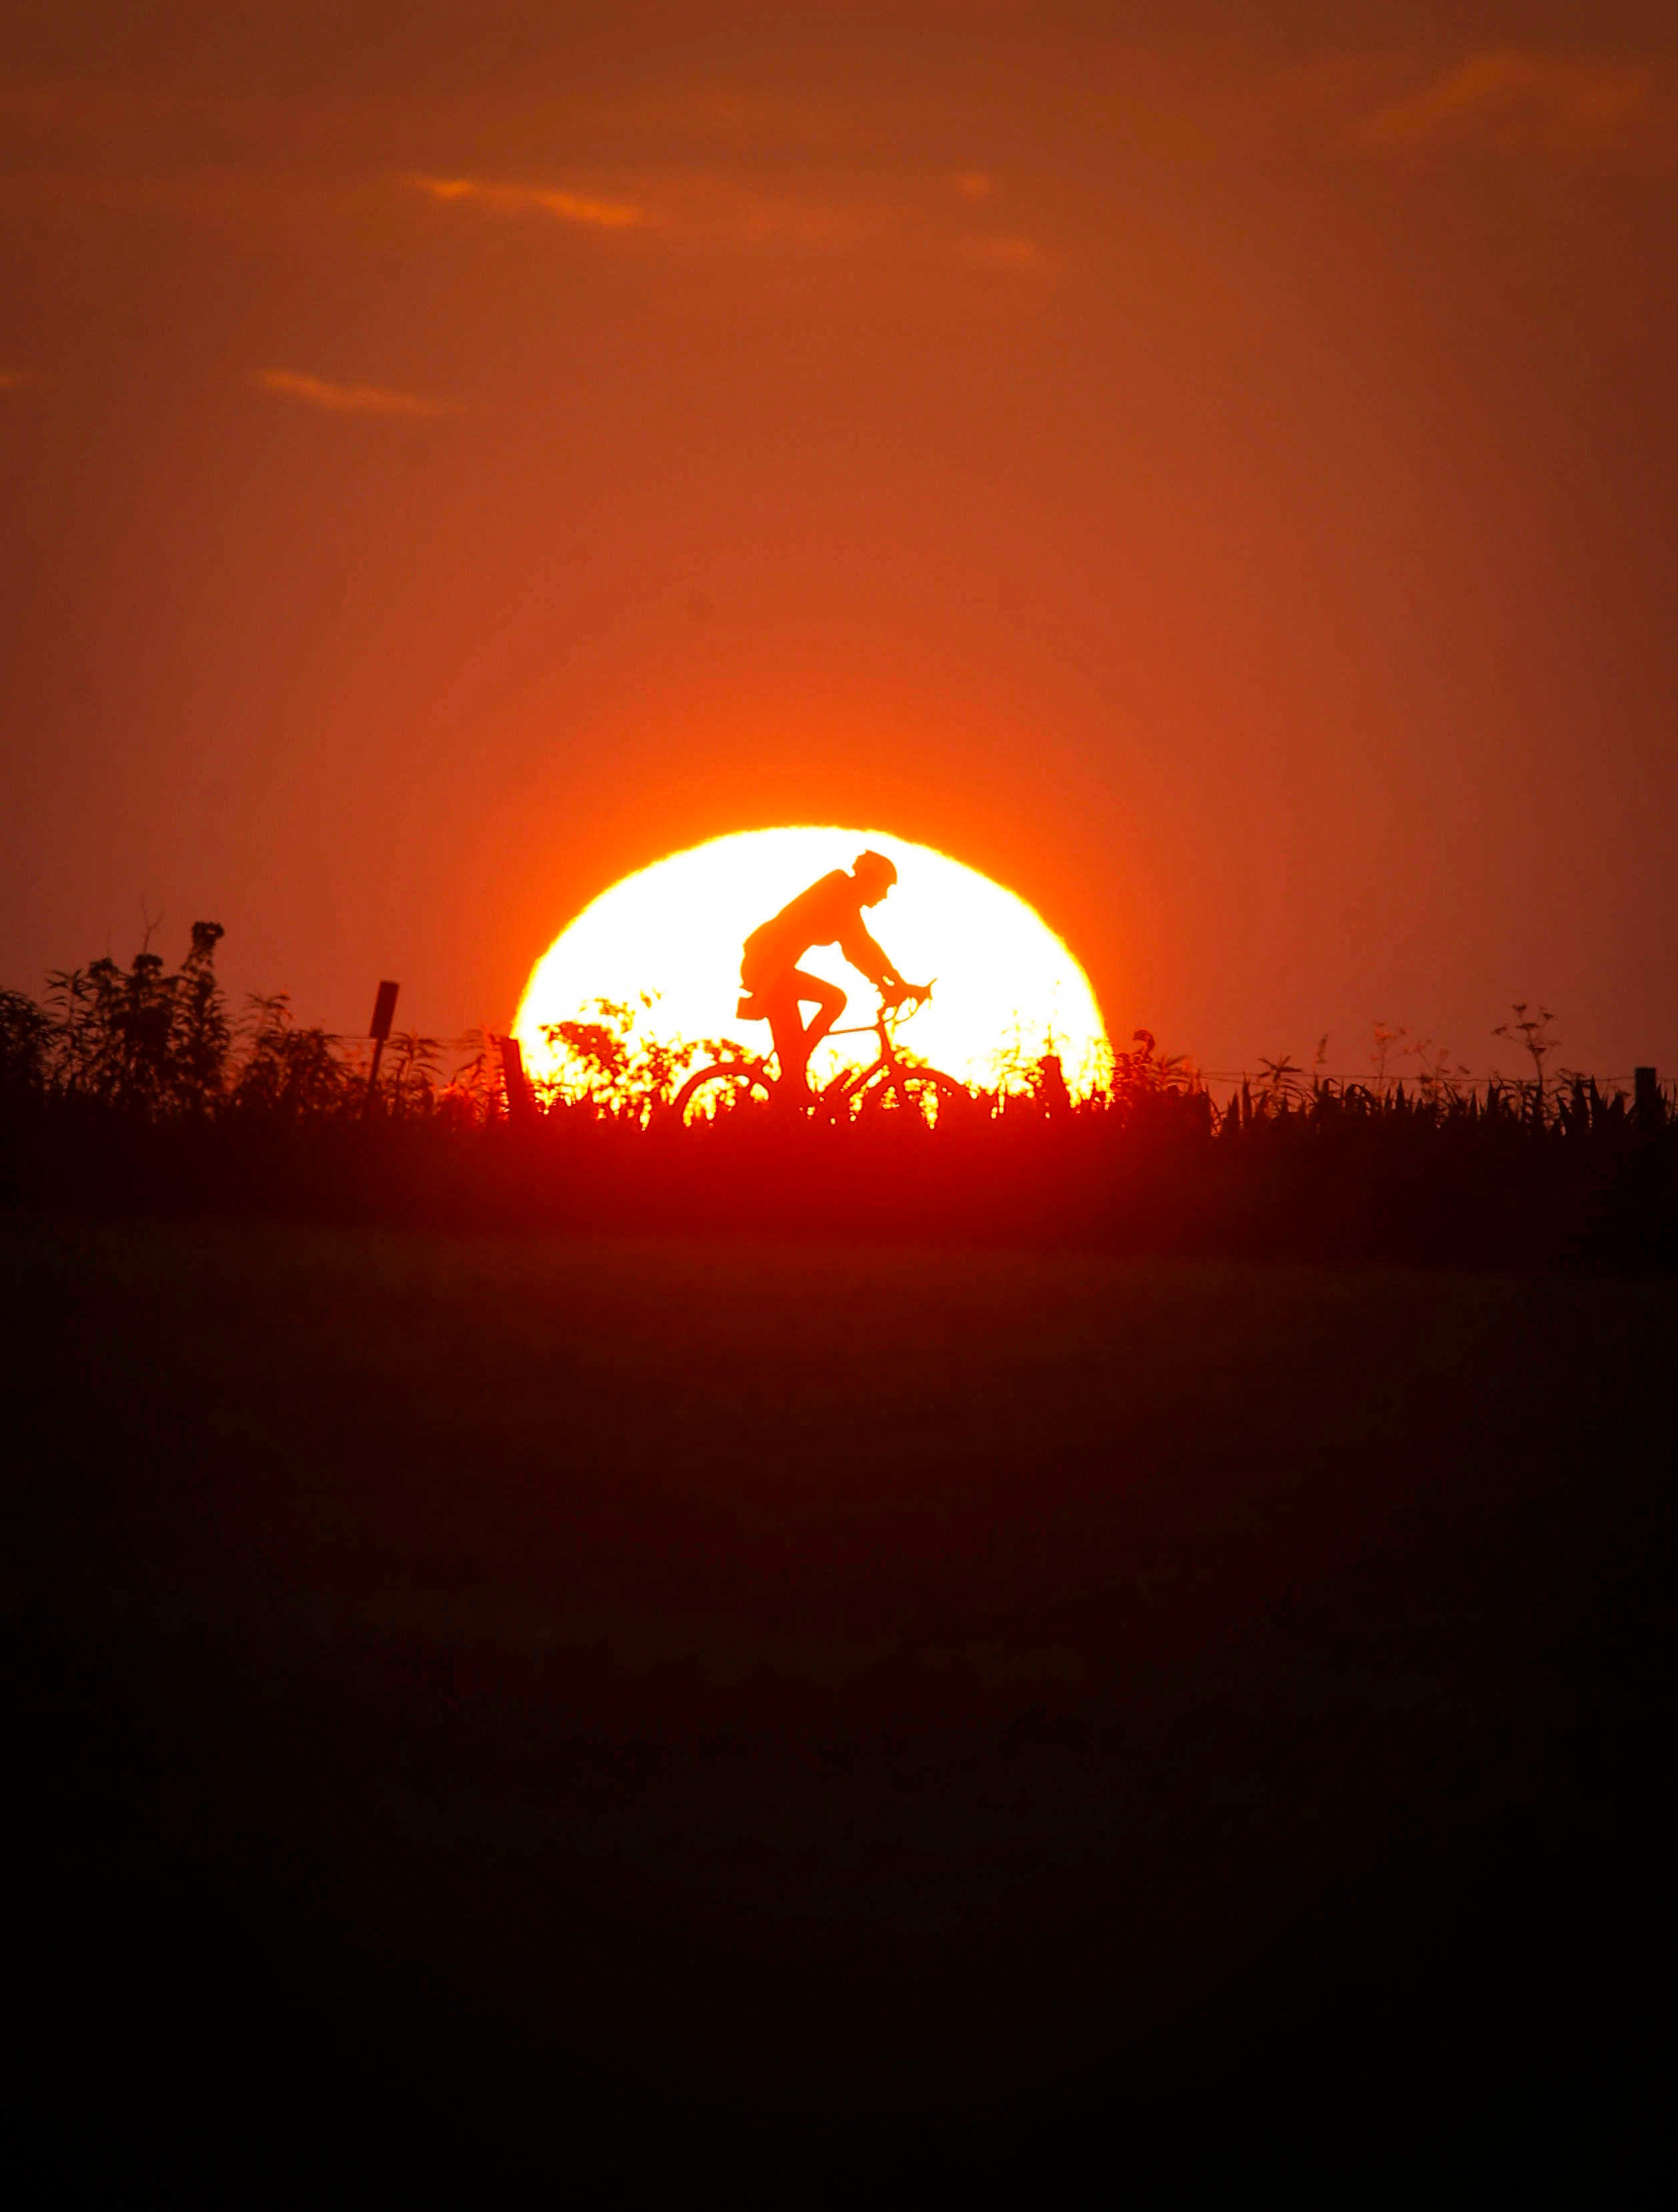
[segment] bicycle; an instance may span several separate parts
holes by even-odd
[[[812,1119],[837,1123],[861,1116],[901,1115],[932,1128],[976,1114],[977,1103],[967,1087],[946,1073],[906,1060],[897,1051],[895,1030],[927,1001],[918,997],[907,1002],[883,1000],[872,1023],[830,1030],[830,1037],[874,1035],[879,1047],[875,1059],[865,1067],[841,1068],[808,1103]],[[694,1073],[677,1093],[670,1110],[672,1120],[690,1127],[748,1107],[761,1108],[777,1103],[782,1096],[779,1078],[769,1073],[773,1053],[753,1059],[713,1062]]]

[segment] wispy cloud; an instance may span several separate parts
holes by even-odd
[[[280,369],[267,369],[258,372],[253,380],[259,389],[326,412],[415,418],[435,418],[453,411],[447,403],[405,392],[368,385],[342,385],[316,376]]]
[[[615,230],[637,226],[666,249],[684,254],[831,255],[867,251],[927,252],[1003,270],[1047,270],[1052,258],[1023,234],[969,233],[974,212],[994,199],[1001,188],[991,173],[970,169],[936,177],[866,174],[840,170],[805,178],[801,189],[788,191],[779,176],[771,184],[723,168],[702,166],[641,173],[618,198],[473,178],[410,175],[402,180],[438,204],[480,209],[500,216],[545,215],[567,222]],[[969,204],[957,220],[951,203]]]
[[[541,186],[501,183],[470,178],[415,175],[408,180],[438,203],[468,203],[502,215],[514,216],[535,213],[573,224],[619,230],[644,222],[646,210],[633,203]]]
[[[702,168],[642,178],[635,198],[607,198],[526,184],[418,175],[404,179],[438,204],[471,206],[503,216],[539,215],[572,224],[608,230],[642,228],[670,246],[690,248],[790,246],[822,249],[857,244],[873,229],[901,222],[899,210],[864,206],[854,193],[794,196],[763,191],[733,176]]]
[[[1350,144],[1369,152],[1396,151],[1441,142],[1478,144],[1502,150],[1579,154],[1620,149],[1644,136],[1651,90],[1651,70],[1643,63],[1615,58],[1546,55],[1520,49],[1499,49],[1470,55],[1419,90],[1365,115],[1347,132]]]
[[[993,269],[1018,272],[1041,270],[1047,265],[1048,257],[1036,240],[1022,234],[977,234],[964,237],[959,243],[964,258]]]

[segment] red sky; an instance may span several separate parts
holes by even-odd
[[[871,819],[950,851],[1021,890],[1074,946],[1121,1035],[1140,1024],[1220,1068],[1286,1050],[1357,1072],[1374,1018],[1410,1023],[1479,1070],[1511,1059],[1488,1035],[1517,996],[1554,1007],[1570,1065],[1678,1066],[1675,696],[1678,692],[1678,32],[1670,7],[1304,5],[539,8],[358,0],[284,7],[52,3],[6,9],[0,49],[0,984],[136,944],[149,913],[170,951],[199,915],[222,920],[235,988],[289,988],[305,1016],[359,1029],[380,975],[403,981],[402,1018],[444,1033],[508,1019],[529,963],[581,902],[661,852],[755,823]]]

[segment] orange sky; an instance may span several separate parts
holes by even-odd
[[[581,903],[661,851],[762,823],[866,818],[951,852],[1027,896],[1084,960],[1114,1024],[1231,1067],[1286,1049],[1357,1071],[1377,1016],[1430,1031],[1478,1069],[1511,1058],[1487,1034],[1517,995],[1555,1007],[1570,1064],[1678,1067],[1675,696],[1678,692],[1678,31],[1655,5],[891,6],[568,8],[364,0],[256,8],[9,5],[0,52],[1,984],[135,943],[149,911],[172,951],[200,915],[223,921],[234,986],[290,988],[306,1015],[359,1029],[380,975],[403,980],[402,1018],[441,1031],[508,1018],[530,963]]]

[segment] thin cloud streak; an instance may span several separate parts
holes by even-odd
[[[568,191],[528,185],[498,184],[475,179],[416,175],[407,181],[440,204],[467,203],[511,216],[536,212],[574,224],[610,229],[631,228],[645,221],[644,210],[632,203],[599,198]]]
[[[498,215],[546,214],[571,223],[620,230],[636,227],[666,249],[685,253],[818,254],[931,251],[957,260],[1011,270],[1048,269],[1051,258],[1036,241],[1022,234],[964,234],[950,224],[951,200],[977,207],[999,192],[997,179],[988,172],[963,171],[944,178],[830,176],[801,194],[764,189],[749,179],[708,169],[689,169],[639,179],[632,199],[604,199],[541,187],[465,178],[410,175],[402,180],[438,204],[482,209]]]
[[[1044,269],[1049,258],[1035,240],[1020,234],[972,234],[962,240],[960,250],[966,259],[987,267],[1006,271],[1034,271]]]
[[[1632,140],[1642,136],[1653,82],[1647,64],[1620,59],[1547,56],[1514,48],[1473,53],[1416,93],[1381,107],[1351,126],[1347,143],[1367,152],[1395,152],[1438,143],[1482,144],[1498,150],[1580,154],[1628,149]]]
[[[435,418],[453,411],[447,403],[397,390],[368,385],[341,385],[309,374],[278,369],[260,370],[252,380],[259,389],[326,412],[410,418]]]

